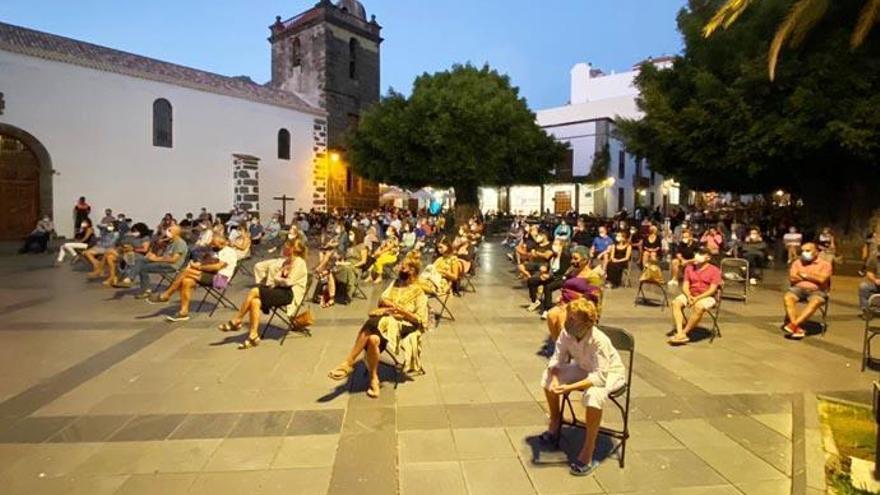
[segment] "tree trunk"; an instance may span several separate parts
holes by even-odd
[[[479,197],[477,185],[459,185],[454,188],[455,192],[455,210],[454,214],[455,222],[455,227],[466,225],[471,217],[475,214],[479,212]]]

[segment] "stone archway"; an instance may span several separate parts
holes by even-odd
[[[52,214],[53,202],[52,182],[53,170],[50,155],[44,146],[31,134],[19,128],[0,122],[0,209],[3,213],[0,217],[0,240],[20,239],[31,231],[40,215]]]

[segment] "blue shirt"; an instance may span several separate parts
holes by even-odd
[[[610,236],[598,236],[593,239],[592,246],[597,254],[601,254],[609,248],[613,242]]]

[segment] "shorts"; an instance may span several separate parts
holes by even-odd
[[[617,391],[626,385],[625,377],[621,375],[610,375],[603,377],[600,373],[594,372],[588,372],[576,364],[558,365],[557,379],[560,384],[570,384],[587,379],[594,385],[583,392],[582,401],[584,406],[595,409],[602,409],[610,393]],[[552,379],[549,368],[543,372],[542,383],[542,387],[547,390]]]
[[[797,297],[799,302],[807,302],[813,299],[819,299],[822,303],[826,302],[828,298],[828,294],[824,291],[817,289],[814,290],[796,286],[789,288],[788,292],[793,294]]]
[[[213,275],[212,284],[214,289],[222,290],[226,289],[229,285],[229,279],[225,275],[219,274]]]
[[[706,297],[696,302],[696,305],[705,310],[711,310],[717,303],[714,297]],[[683,294],[679,294],[672,302],[678,302],[686,306],[688,305],[688,298]]]

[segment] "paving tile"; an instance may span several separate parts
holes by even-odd
[[[271,412],[265,412],[249,413],[243,414],[228,436],[233,438],[250,437],[281,436],[285,434],[288,425],[293,415],[293,411],[275,411]]]
[[[144,444],[144,453],[137,460],[130,473],[143,474],[200,472],[221,443],[221,439],[199,439],[197,440],[186,440],[151,442]]]
[[[386,467],[396,465],[397,451],[396,435],[391,431],[380,431],[371,433],[354,434],[341,436],[328,492],[329,495],[345,495],[353,493],[395,493],[398,489],[397,473]],[[364,466],[364,469],[352,469],[351,466]]]
[[[337,434],[341,432],[344,414],[344,410],[340,409],[332,409],[328,410],[305,410],[295,411],[291,421],[288,426],[286,434],[290,436],[303,435],[328,434]]]
[[[543,495],[584,494],[596,494],[605,493],[594,476],[586,478],[570,476],[567,463],[563,462],[558,464],[536,465],[529,463],[523,463],[530,480],[537,492]]]
[[[456,452],[460,460],[510,458],[516,456],[516,452],[507,435],[506,431],[502,428],[472,428],[468,429],[458,429],[452,430]]]
[[[446,409],[450,422],[451,428],[465,428],[496,427],[501,425],[500,420],[495,411],[495,407],[491,404],[447,404]]]
[[[263,470],[268,469],[281,445],[282,437],[266,437],[264,438],[228,438],[223,440],[214,452],[203,469],[211,472],[230,471]]]
[[[240,413],[211,413],[207,414],[189,414],[173,433],[169,437],[170,440],[194,439],[204,439],[223,438],[227,437],[232,429],[241,417]]]
[[[251,494],[259,493],[266,475],[266,471],[242,471],[238,472],[211,472],[201,473],[194,481],[189,490],[188,494],[193,495],[228,495]]]
[[[784,480],[773,480],[738,483],[735,486],[746,495],[787,495],[792,493],[791,480],[786,479]]]
[[[398,431],[416,430],[439,429],[449,428],[449,420],[446,409],[441,405],[436,406],[399,406],[397,409],[397,423]]]
[[[534,401],[526,402],[504,402],[494,404],[496,412],[499,418],[501,425],[513,427],[520,426],[545,425],[547,422],[547,417],[541,407]]]
[[[198,475],[197,473],[174,473],[172,474],[153,474],[135,475],[129,476],[126,480],[113,495],[153,495],[157,494],[168,495],[182,495],[188,493],[190,487],[194,482]]]
[[[262,479],[259,495],[289,495],[293,493],[297,495],[325,495],[328,490],[332,471],[330,467],[319,467],[317,468],[305,468],[274,470],[267,472]]]
[[[40,443],[46,440],[73,422],[77,418],[70,416],[62,416],[58,417],[30,417],[21,419],[11,424],[0,432],[0,442],[7,443]]]
[[[186,416],[182,414],[176,414],[174,415],[148,415],[136,416],[129,421],[118,431],[111,436],[109,440],[113,442],[124,441],[139,441],[162,440],[166,438],[182,423]]]
[[[451,431],[447,429],[440,430],[419,430],[400,432],[398,436],[398,443],[400,451],[400,463],[452,461],[457,459],[456,450]]]
[[[464,479],[461,467],[458,462],[434,462],[430,463],[416,463],[401,465],[400,470],[400,495],[464,495],[468,493],[465,487]]]
[[[271,465],[272,469],[306,468],[315,467],[331,467],[335,458],[340,436],[329,434],[327,435],[318,435],[285,437],[277,454]]]
[[[486,403],[491,402],[487,392],[479,382],[473,382],[471,383],[464,383],[440,384],[440,389],[443,399],[446,404],[463,404]]]
[[[133,418],[133,416],[123,415],[98,415],[96,416],[80,416],[67,426],[50,438],[48,442],[58,442],[62,443],[69,442],[100,442],[105,441],[113,434],[120,429]]]
[[[464,472],[468,492],[473,495],[492,494],[523,495],[536,493],[522,465],[518,459],[492,459],[488,460],[474,460],[462,461],[462,468]]]
[[[684,449],[670,450],[634,451],[627,453],[626,469],[621,469],[615,460],[607,460],[601,464],[595,476],[600,485],[610,493],[640,491],[653,491],[660,487],[666,490],[675,488],[712,486],[723,485],[727,483],[715,470],[693,453]]]
[[[627,446],[628,450],[665,450],[685,448],[676,438],[654,421],[630,421],[630,433],[631,437]]]
[[[73,469],[72,474],[83,476],[116,475],[136,473],[139,460],[146,455],[151,447],[152,442],[120,442],[116,443],[104,443],[87,459]]]
[[[396,413],[394,408],[390,407],[381,407],[377,408],[357,408],[349,409],[346,414],[342,432],[348,434],[371,433],[381,431],[394,431],[396,427]]]

